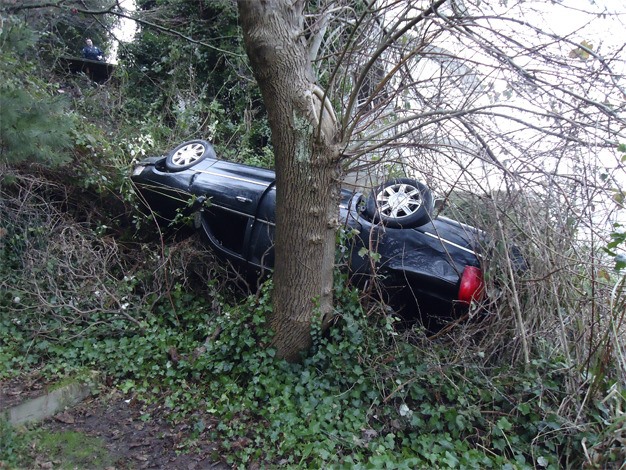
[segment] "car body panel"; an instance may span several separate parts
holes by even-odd
[[[173,220],[177,211],[195,211],[195,225],[201,232],[209,245],[219,254],[255,275],[272,270],[274,263],[274,241],[276,195],[274,171],[210,158],[206,158],[190,168],[179,171],[167,170],[163,157],[146,159],[138,164],[132,177],[149,207],[165,219]],[[424,299],[452,305],[456,299],[461,277],[465,266],[480,266],[480,259],[475,246],[483,234],[480,230],[443,217],[434,218],[421,226],[410,228],[391,228],[374,222],[361,211],[363,195],[342,189],[339,207],[339,219],[346,229],[354,233],[349,260],[350,270],[356,280],[368,279],[377,274],[391,292],[409,293],[417,301]],[[375,264],[362,251],[363,247],[370,247],[381,256]],[[207,202],[196,207],[188,202],[195,198]]]

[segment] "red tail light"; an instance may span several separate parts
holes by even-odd
[[[482,271],[478,268],[473,266],[465,266],[461,279],[458,295],[458,300],[468,304],[474,301],[479,301],[482,299],[484,292],[484,283]]]

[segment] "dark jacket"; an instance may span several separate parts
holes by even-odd
[[[82,49],[82,54],[83,58],[91,60],[103,60],[103,54],[102,50],[95,46],[90,47],[86,46]]]

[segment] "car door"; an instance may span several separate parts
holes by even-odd
[[[274,247],[275,225],[276,192],[275,185],[271,184],[261,196],[257,209],[253,224],[250,228],[250,235],[247,242],[248,245],[247,258],[252,268],[261,274],[274,268]]]
[[[247,260],[250,247],[249,239],[261,197],[274,181],[274,172],[267,170],[230,162],[218,161],[209,168],[198,169],[190,188],[192,193],[196,195],[204,195],[210,201],[200,213],[198,222],[214,249],[239,263]]]

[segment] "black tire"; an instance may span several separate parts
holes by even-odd
[[[182,143],[170,152],[167,156],[165,163],[166,168],[170,171],[181,171],[191,167],[208,157],[215,158],[215,153],[211,144],[203,140],[193,140]]]
[[[433,203],[432,193],[425,185],[413,179],[405,178],[397,178],[389,181],[374,189],[367,199],[366,212],[373,221],[382,223],[386,226],[394,228],[408,228],[422,225],[430,221]]]

